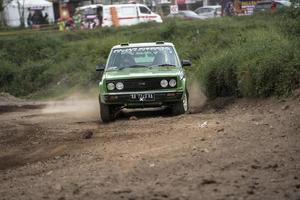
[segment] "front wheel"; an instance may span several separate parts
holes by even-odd
[[[188,97],[187,93],[184,93],[183,95],[183,99],[179,102],[173,105],[171,109],[172,109],[172,114],[174,115],[178,115],[186,113],[188,110]]]
[[[107,123],[114,120],[115,116],[114,118],[114,113],[112,108],[110,108],[112,107],[106,104],[104,104],[100,102],[100,114],[101,118],[104,123]]]

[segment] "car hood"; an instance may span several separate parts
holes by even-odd
[[[104,77],[107,80],[128,79],[141,78],[162,77],[177,76],[180,74],[181,70],[181,69],[177,67],[153,67],[151,68],[126,68],[122,70],[118,70],[108,71],[105,72]]]

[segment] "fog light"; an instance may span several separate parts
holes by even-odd
[[[109,100],[114,101],[112,100],[117,100],[118,98],[118,96],[109,96]]]
[[[176,96],[176,93],[167,93],[167,96],[172,97]]]

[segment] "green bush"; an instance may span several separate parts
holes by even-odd
[[[227,96],[264,97],[272,95],[285,95],[290,94],[291,90],[299,86],[300,79],[299,56],[299,41],[296,35],[290,35],[286,36],[284,31],[277,31],[283,28],[271,25],[261,28],[249,29],[241,34],[235,34],[227,48],[221,48],[199,60],[200,67],[197,71],[205,91],[208,97],[213,98],[220,96]],[[279,21],[280,25],[283,22]]]
[[[12,35],[7,31],[0,34],[0,90],[19,96],[24,96],[35,94],[42,96],[57,95],[58,91],[66,92],[67,88],[97,87],[99,76],[95,71],[95,64],[105,62],[112,46],[125,42],[136,42],[169,41],[174,43],[179,54],[182,59],[190,59],[194,63],[192,68],[187,69],[189,77],[196,77],[208,97],[213,98],[220,96],[240,96],[251,97],[289,94],[291,90],[299,86],[300,68],[300,24],[299,9],[290,9],[273,14],[269,13],[262,13],[251,16],[239,17],[228,17],[202,21],[167,20],[162,24],[150,23],[127,27],[113,28],[105,28],[93,30],[61,33],[54,31],[42,32],[30,31],[14,31]]]
[[[0,92],[5,92],[10,90],[11,87],[12,89],[14,84],[15,78],[15,77],[17,74],[17,69],[13,64],[3,60],[0,60],[0,87]]]

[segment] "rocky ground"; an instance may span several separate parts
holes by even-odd
[[[59,200],[78,199],[168,199],[177,200],[200,199],[271,199],[283,199],[300,200],[300,94],[285,99],[250,100],[238,99],[222,99],[200,109],[201,112],[174,117],[168,116],[163,110],[127,111],[113,123],[104,124],[98,120],[98,106],[96,100],[86,100],[63,102],[50,102],[37,103],[18,101],[13,105],[10,99],[2,99],[0,110],[0,200],[21,199],[55,199]]]

